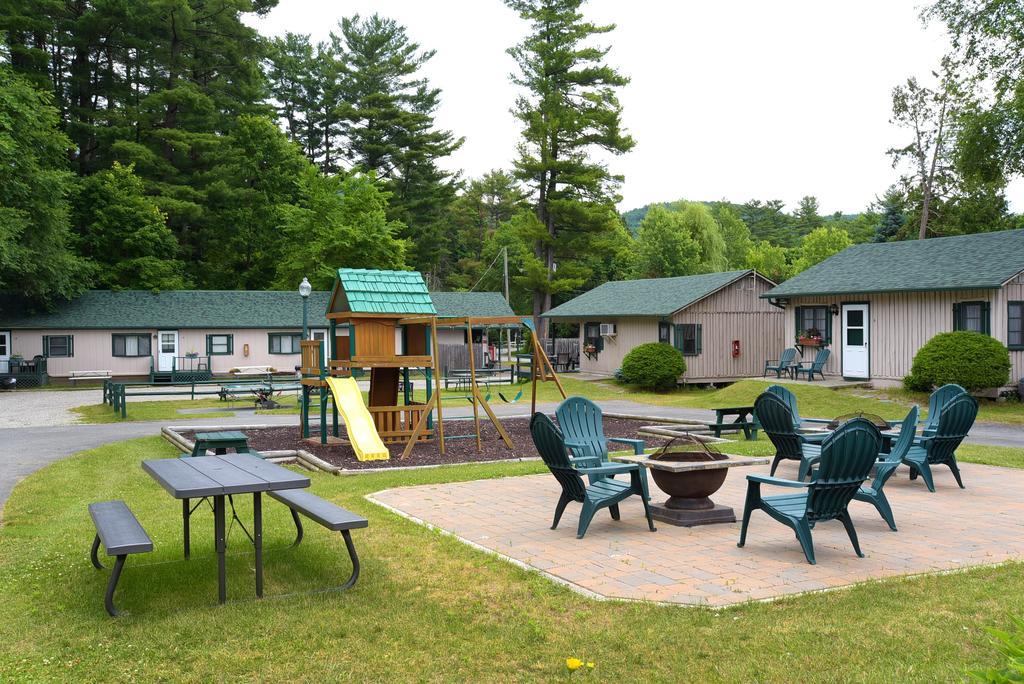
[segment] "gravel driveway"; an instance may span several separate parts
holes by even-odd
[[[75,407],[102,403],[102,389],[95,388],[76,390],[25,390],[0,392],[0,428],[31,427],[69,425],[77,423],[77,415],[70,411]],[[171,396],[146,397],[145,400],[173,400],[179,398]]]

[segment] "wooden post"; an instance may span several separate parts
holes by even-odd
[[[440,403],[438,400],[438,395],[435,394],[425,405],[422,413],[400,457],[402,459],[406,458],[414,446],[419,436],[424,430],[426,426],[426,418],[435,406],[440,407]]]
[[[473,340],[472,319],[468,317],[466,319],[467,332],[468,356],[470,369],[471,393],[471,399],[473,407],[475,433],[476,437],[476,445],[478,452],[481,450],[481,441],[478,406],[477,402],[478,398],[478,390],[475,371],[475,362],[473,346]]]
[[[439,346],[436,325],[437,318],[434,318],[431,323],[430,331],[432,339],[433,359],[433,378],[435,385],[434,397],[436,397],[437,415],[437,430],[440,443],[440,454],[445,454],[445,444],[444,429],[442,415],[441,376],[440,371]],[[425,410],[425,415],[429,416],[431,411]]]

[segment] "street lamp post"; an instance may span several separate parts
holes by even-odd
[[[302,340],[308,339],[308,299],[312,291],[312,287],[308,280],[305,276],[299,286],[299,293],[303,301],[303,311]]]

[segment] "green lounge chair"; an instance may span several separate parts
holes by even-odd
[[[800,462],[799,481],[805,479],[810,465],[821,453],[821,448],[795,429],[793,416],[788,406],[776,395],[765,391],[755,401],[755,413],[761,428],[769,438],[776,450],[770,473],[773,477],[779,463],[783,460],[795,460]],[[827,439],[827,433],[821,440]]]
[[[935,465],[945,465],[949,467],[961,489],[965,489],[955,456],[955,451],[967,435],[975,420],[978,410],[978,401],[967,393],[955,397],[942,407],[934,434],[914,439],[915,443],[903,458],[903,462],[911,468],[910,480],[914,480],[920,474],[931,493],[935,491],[931,467]]]
[[[582,504],[577,533],[577,539],[583,538],[595,513],[602,508],[608,508],[614,521],[620,519],[618,503],[631,496],[638,495],[642,500],[650,531],[656,531],[649,508],[646,481],[641,478],[641,467],[637,464],[609,464],[585,467],[577,467],[568,455],[562,433],[546,415],[538,412],[531,418],[530,429],[534,443],[543,460],[561,486],[562,492],[557,504],[551,529],[556,529],[562,515],[569,502],[576,501]],[[605,477],[593,482],[588,488],[580,475],[606,475],[630,474],[630,483]]]
[[[606,437],[604,433],[602,411],[595,403],[583,397],[573,396],[560,403],[555,412],[559,427],[565,438],[565,443],[572,453],[574,464],[588,466],[598,466],[608,462],[608,442],[616,442],[630,445],[636,454],[642,454],[644,450],[644,440],[613,437]],[[592,477],[591,482],[596,478]]]
[[[771,385],[764,391],[776,396],[783,401],[789,409],[793,417],[793,429],[799,432],[805,422],[810,423],[827,424],[831,422],[829,419],[805,418],[801,417],[797,405],[797,399],[794,393],[782,385]],[[813,433],[809,434],[804,434],[804,438],[808,441],[815,442],[819,442],[827,436],[827,433]]]
[[[893,531],[897,530],[891,507],[883,491],[884,485],[902,462],[909,450],[913,446],[919,413],[919,408],[915,405],[911,409],[902,424],[899,436],[888,454],[880,454],[875,466],[875,476],[870,486],[862,486],[853,499],[874,505],[882,517]]]
[[[808,381],[813,381],[816,373],[824,380],[823,369],[830,355],[830,350],[826,347],[821,347],[817,352],[814,360],[805,368],[805,362],[799,363],[794,369],[797,380],[802,374],[806,374]]]
[[[771,517],[793,529],[809,564],[816,564],[811,529],[817,522],[837,520],[843,523],[857,555],[863,557],[847,506],[870,473],[879,452],[882,440],[879,431],[871,422],[861,418],[855,418],[839,427],[823,443],[815,477],[808,483],[756,475],[747,475],[748,487],[738,547],[744,546],[751,513],[759,509]],[[774,485],[804,490],[795,494],[761,497],[761,484]]]
[[[781,378],[783,373],[789,373],[794,361],[796,353],[796,348],[786,348],[777,361],[770,359],[765,361],[763,377],[766,377],[769,371],[774,371],[777,378]]]
[[[922,423],[922,429],[925,436],[934,433],[937,428],[942,408],[950,401],[956,397],[968,393],[964,388],[956,384],[947,384],[938,388],[932,392],[929,398],[928,414],[926,418]]]

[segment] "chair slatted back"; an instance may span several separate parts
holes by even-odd
[[[869,421],[862,418],[854,418],[841,426],[823,441],[821,455],[814,478],[808,487],[807,518],[811,521],[834,519],[845,512],[850,501],[870,474],[881,448],[882,438],[878,429]]]
[[[830,349],[826,347],[819,348],[811,367],[812,372],[819,372],[823,369],[830,355]]]
[[[584,500],[586,491],[582,478],[572,465],[568,456],[561,431],[554,424],[549,417],[538,411],[532,418],[530,424],[531,435],[536,448],[542,459],[561,486],[564,492],[574,500],[580,502]]]
[[[929,400],[928,416],[923,427],[927,431],[933,431],[938,428],[939,418],[943,408],[950,400],[968,392],[961,386],[950,383],[940,387],[931,393]]]
[[[928,463],[933,464],[948,463],[953,461],[955,451],[967,435],[975,420],[978,412],[978,401],[969,394],[965,393],[957,396],[946,403],[941,410],[934,437],[924,442],[927,453]]]
[[[783,400],[773,393],[764,392],[755,401],[755,413],[763,431],[767,434],[778,454],[784,458],[800,460],[802,454],[802,440],[794,428],[794,420],[790,410]]]
[[[780,367],[784,367],[793,365],[797,351],[795,348],[786,348],[780,357],[778,365]]]
[[[919,415],[919,407],[915,404],[910,410],[901,425],[899,436],[892,445],[889,454],[885,455],[884,460],[894,462],[901,462],[913,444],[914,438],[916,434],[917,423]]]
[[[797,399],[794,393],[786,387],[777,384],[768,387],[765,391],[778,397],[788,408],[793,418],[793,428],[798,430],[802,422],[797,406]]]
[[[563,401],[556,409],[556,416],[561,433],[571,442],[585,444],[582,448],[573,447],[574,457],[596,459],[600,461],[607,460],[608,443],[604,433],[602,410],[593,402],[580,396],[572,396]]]

